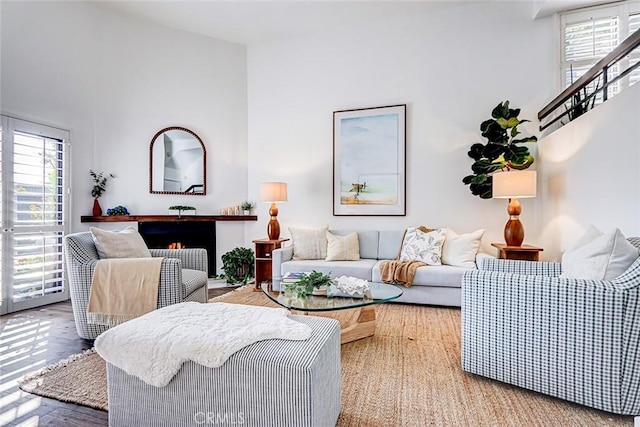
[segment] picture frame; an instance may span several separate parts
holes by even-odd
[[[333,111],[333,216],[406,216],[406,104],[337,111]]]

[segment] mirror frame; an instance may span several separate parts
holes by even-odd
[[[165,128],[157,132],[153,137],[151,141],[149,155],[149,192],[152,194],[161,194],[184,195],[191,195],[202,196],[206,195],[206,190],[207,186],[206,179],[206,149],[200,137],[187,128],[174,126]],[[185,132],[194,137],[201,145],[203,153],[203,191],[198,193],[170,191],[157,191],[153,190],[153,153],[154,143],[161,134],[173,130],[177,130]]]

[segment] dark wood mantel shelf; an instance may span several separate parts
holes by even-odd
[[[195,222],[240,221],[257,221],[257,215],[241,215],[233,216],[213,215],[184,215],[180,216],[176,215],[116,215],[112,216],[81,216],[81,222]]]

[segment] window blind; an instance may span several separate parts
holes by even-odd
[[[640,30],[640,13],[636,13],[629,16],[629,34],[632,34],[639,30]],[[629,65],[631,66],[637,63],[640,59],[640,49],[637,49],[629,55]],[[639,81],[640,81],[640,68],[633,71],[629,76],[629,85],[632,85]]]

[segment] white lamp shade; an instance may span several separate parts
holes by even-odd
[[[537,176],[536,171],[528,171],[512,170],[510,171],[497,173],[493,175],[493,182],[492,186],[493,190],[492,198],[528,198],[536,196],[536,180]]]
[[[260,184],[260,198],[261,202],[282,202],[287,201],[287,184],[283,182],[266,182]]]

